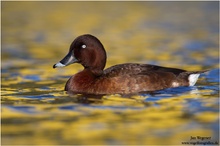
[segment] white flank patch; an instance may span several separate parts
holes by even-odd
[[[180,84],[176,82],[172,82],[172,87],[178,87],[179,85]]]
[[[54,66],[57,67],[64,67],[65,65],[59,62]]]
[[[197,81],[199,76],[201,75],[199,74],[191,74],[191,76],[190,74],[188,78],[189,82],[189,86],[194,86],[196,82]]]

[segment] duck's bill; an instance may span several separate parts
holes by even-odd
[[[62,67],[69,65],[78,61],[72,54],[70,51],[61,61],[53,65],[53,68]]]
[[[53,68],[62,67],[67,66],[59,62],[55,64],[54,63]]]

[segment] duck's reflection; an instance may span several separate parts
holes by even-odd
[[[103,103],[103,99],[102,101],[103,95],[94,95],[82,94],[78,94],[68,93],[66,92],[64,96],[59,96],[52,101],[51,100],[51,104],[58,104],[73,103],[89,104],[98,104]]]
[[[98,104],[103,103],[103,99],[102,101],[103,95],[94,95],[84,94],[80,94],[79,96],[79,94],[76,96],[73,97],[77,100],[74,100],[78,103],[87,104]]]

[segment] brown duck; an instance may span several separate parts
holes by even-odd
[[[70,77],[65,86],[65,90],[71,93],[92,94],[131,94],[148,91],[154,91],[169,88],[183,86],[194,86],[200,74],[206,71],[188,71],[180,69],[159,66],[146,64],[129,63],[123,64],[119,64],[111,67],[104,70],[106,63],[106,52],[102,44],[96,37],[89,34],[78,36],[73,42],[70,47],[69,52],[61,61],[56,64],[54,64],[53,68],[62,67],[75,63],[80,63],[85,69]]]

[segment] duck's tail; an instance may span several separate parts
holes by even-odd
[[[188,80],[189,87],[190,86],[194,86],[198,79],[201,73],[204,73],[210,71],[208,70],[205,70],[201,71],[189,71],[183,72],[179,74],[178,78]]]

